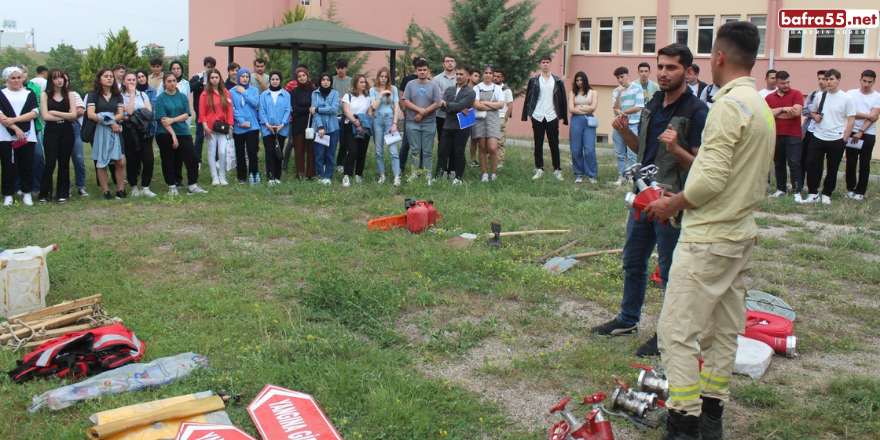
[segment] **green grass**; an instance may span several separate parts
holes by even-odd
[[[545,438],[549,426],[538,421],[548,408],[531,408],[532,413],[515,417],[505,410],[505,399],[517,399],[502,391],[522,386],[555,401],[614,389],[613,374],[635,384],[634,351],[648,336],[608,339],[588,335],[588,326],[612,318],[619,308],[623,279],[620,256],[593,257],[557,277],[527,262],[577,238],[580,242],[570,253],[623,247],[625,233],[624,188],[572,183],[569,164],[563,164],[567,181],[531,181],[531,151],[510,147],[500,181],[483,185],[475,168],[467,169],[464,187],[441,181],[429,187],[422,181],[398,187],[377,184],[372,150],[368,153],[366,183],[342,189],[338,175],[330,187],[289,180],[277,187],[236,185],[212,188],[204,170],[199,181],[211,193],[195,197],[165,195],[157,157],[156,197],[105,202],[88,172],[90,199],[75,197],[67,204],[0,209],[0,248],[57,243],[60,248],[48,257],[52,284],[48,304],[102,292],[108,313],[122,318],[148,346],[145,361],[189,351],[208,355],[213,368],[171,385],[147,391],[109,396],[56,412],[24,413],[31,397],[69,382],[55,379],[18,385],[0,376],[0,420],[4,439],[80,439],[90,413],[126,405],[211,389],[242,393],[248,402],[269,382],[313,394],[345,438],[384,439],[532,439]],[[861,353],[877,337],[876,308],[848,308],[839,298],[871,291],[880,274],[858,254],[877,255],[880,226],[868,207],[878,203],[874,184],[864,205],[840,201],[835,212],[781,201],[764,201],[760,208],[783,219],[760,219],[760,226],[788,228],[790,234],[761,241],[751,287],[777,294],[810,317],[797,327],[803,353]],[[403,197],[433,200],[442,218],[436,229],[415,236],[403,230],[372,232],[365,227],[368,219],[403,214]],[[507,231],[534,229],[572,229],[564,235],[503,238],[505,248],[488,250],[482,237],[463,250],[444,246],[444,241],[463,232],[486,233],[494,219]],[[734,387],[734,399],[757,409],[810,410],[808,403],[759,385]],[[821,385],[840,421],[875,407],[870,394],[849,395],[835,389],[832,376]],[[820,241],[797,220],[784,218],[789,212],[827,223],[856,221],[866,235],[851,234]],[[793,438],[803,431],[801,424],[772,425],[777,414],[757,412],[757,419],[729,424],[755,423],[766,438]],[[235,425],[257,434],[242,403],[227,409]],[[644,312],[655,319],[662,303],[662,290],[650,286]],[[472,365],[462,380],[425,372],[450,365]],[[600,183],[617,178],[612,156],[600,156]],[[789,386],[805,394],[817,384],[790,374]],[[11,370],[22,354],[2,351],[0,367]],[[613,421],[616,428],[641,437],[625,422]],[[837,427],[824,424],[816,431],[838,435]],[[876,432],[870,414],[861,432]],[[472,363],[474,353],[498,350]],[[868,325],[853,334],[852,328],[863,319]],[[844,282],[857,292],[841,290]]]

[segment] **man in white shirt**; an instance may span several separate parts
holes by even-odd
[[[619,86],[612,90],[613,109],[615,116],[628,115],[629,128],[634,134],[638,134],[641,111],[645,105],[644,98],[644,93],[640,85],[632,82],[629,78],[627,68],[622,66],[615,69],[614,74]],[[612,184],[621,185],[625,183],[623,171],[637,162],[637,154],[626,146],[623,135],[615,130],[612,135],[614,151],[617,158],[618,180]]]
[[[702,93],[699,95],[699,99],[707,105],[707,107],[711,109],[712,105],[714,102],[714,97],[716,93],[721,89],[710,82],[707,87],[703,89]]]
[[[841,73],[835,69],[828,69],[825,79],[827,90],[821,97],[817,96],[812,107],[811,116],[816,123],[813,139],[807,153],[807,166],[810,170],[807,177],[808,195],[801,203],[814,203],[820,201],[819,186],[822,175],[823,161],[827,159],[827,173],[822,186],[821,202],[829,206],[831,202],[830,197],[836,186],[838,169],[844,153],[845,146],[851,136],[855,122],[856,110],[852,97],[839,89]]]
[[[808,150],[811,142],[814,138],[813,133],[816,123],[811,116],[812,107],[818,96],[820,100],[822,95],[826,90],[825,70],[819,70],[817,73],[818,89],[805,97],[805,102],[802,114],[805,118],[802,124],[802,134],[803,134],[801,162],[801,171],[802,169],[801,179],[798,183],[798,188],[804,188],[805,179],[809,171],[806,164]]]
[[[494,71],[493,83],[501,87],[504,97],[504,106],[499,112],[501,135],[498,146],[498,170],[503,167],[505,147],[506,137],[508,122],[513,110],[512,106],[513,98],[512,90],[504,83],[505,77],[505,72],[499,68]]]
[[[761,97],[765,99],[767,95],[776,92],[777,88],[776,83],[776,78],[777,70],[773,69],[769,69],[765,75],[766,88],[758,92]]]
[[[36,77],[32,78],[31,81],[32,82],[39,86],[42,91],[45,92],[47,84],[48,67],[41,65],[36,68],[36,73],[37,73]]]
[[[686,81],[688,86],[696,97],[700,96],[707,86],[707,84],[699,79],[700,72],[700,68],[697,64],[693,64],[687,73],[686,77]]]
[[[860,88],[851,90],[847,92],[852,98],[856,109],[855,122],[852,135],[846,149],[846,171],[847,197],[859,201],[863,201],[870,173],[870,164],[876,137],[876,125],[880,112],[880,94],[872,89],[876,79],[876,73],[872,70],[866,70],[861,74]],[[859,142],[863,144],[859,147]]]
[[[543,176],[543,146],[545,133],[549,141],[554,175],[558,181],[563,181],[559,149],[559,121],[561,120],[564,125],[568,125],[567,93],[562,79],[550,73],[552,58],[548,55],[543,55],[539,62],[541,73],[530,79],[527,85],[522,122],[531,119],[534,138],[535,173],[532,179],[537,180]]]

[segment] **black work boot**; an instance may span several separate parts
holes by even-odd
[[[723,440],[723,426],[722,419],[724,407],[721,405],[721,401],[718,399],[702,397],[702,412],[700,416],[700,432],[703,440]]]
[[[700,419],[696,416],[683,414],[679,411],[668,409],[667,426],[667,433],[663,440],[702,440],[700,433]]]

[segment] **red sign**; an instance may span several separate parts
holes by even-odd
[[[330,440],[335,439],[342,440],[341,436],[336,430],[311,395],[283,388],[273,385],[267,385],[248,407],[248,412],[264,440]]]
[[[231,425],[205,424],[199,423],[183,422],[174,440],[257,440],[239,428]]]

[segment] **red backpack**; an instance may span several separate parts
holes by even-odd
[[[119,323],[82,332],[68,333],[61,337],[48,341],[37,347],[35,351],[25,356],[16,369],[8,372],[13,381],[21,383],[35,378],[53,376],[64,377],[72,373],[75,378],[110,370],[140,360],[145,352],[145,344],[136,337],[133,332]]]

